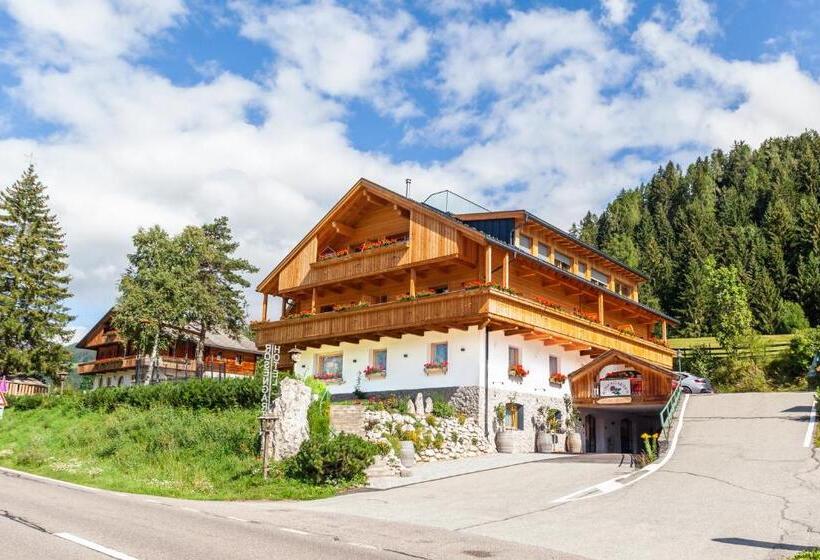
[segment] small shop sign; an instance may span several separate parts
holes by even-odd
[[[600,397],[616,397],[631,396],[631,386],[629,378],[626,379],[605,379],[600,381],[599,391],[600,393]]]

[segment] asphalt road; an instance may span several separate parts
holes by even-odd
[[[604,495],[563,503],[554,500],[622,475],[613,457],[582,456],[561,461],[531,463],[370,494],[354,494],[303,504],[299,508],[330,513],[353,513],[378,519],[436,526],[462,534],[481,535],[560,550],[602,560],[654,560],[661,558],[701,560],[749,560],[787,557],[804,548],[820,547],[820,451],[803,447],[813,396],[808,393],[772,393],[693,396],[688,400],[677,448],[665,466],[643,479]]]
[[[457,558],[463,559],[486,558],[510,559],[533,558],[572,560],[577,556],[476,535],[464,535],[440,529],[380,520],[372,520],[340,513],[327,514],[298,510],[298,504],[283,502],[226,503],[186,501],[125,494],[90,489],[4,470],[0,472],[0,559],[18,560],[119,558],[124,560],[171,559],[305,559],[328,558],[336,559]],[[100,553],[89,547],[106,547],[107,553]]]
[[[526,558],[635,560],[664,558],[702,560],[750,560],[786,557],[803,548],[820,545],[820,458],[817,451],[803,447],[812,397],[809,393],[690,397],[676,450],[664,466],[646,478],[603,495],[563,503],[555,500],[625,473],[613,456],[585,456],[524,464],[388,490],[360,492],[313,502],[194,502],[106,492],[0,471],[0,559],[83,558],[191,559],[226,558]],[[108,557],[67,539],[76,537],[110,548]]]

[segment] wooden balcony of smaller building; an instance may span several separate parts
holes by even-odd
[[[270,343],[291,347],[317,347],[324,344],[337,345],[341,342],[357,342],[363,339],[377,340],[381,337],[399,337],[403,334],[422,334],[426,331],[446,332],[449,328],[464,329],[470,326],[485,326],[492,330],[504,330],[509,334],[521,334],[529,340],[541,340],[546,345],[560,344],[569,350],[579,350],[595,356],[613,348],[665,366],[671,366],[674,352],[660,343],[622,332],[585,317],[539,303],[528,298],[487,286],[382,303],[358,306],[347,310],[313,314],[276,321],[257,322],[253,326],[258,347]]]

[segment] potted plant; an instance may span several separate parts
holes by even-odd
[[[565,422],[567,431],[566,448],[569,453],[582,453],[582,445],[580,433],[577,431],[581,426],[581,415],[574,406],[570,397],[565,394],[564,400],[566,411],[566,418]]]
[[[504,403],[498,403],[495,408],[497,424],[497,430],[495,438],[496,450],[500,453],[514,453],[514,434],[512,430],[507,430],[505,426],[506,407]]]
[[[339,384],[343,383],[343,378],[336,373],[326,372],[319,372],[313,375],[314,379],[320,380],[326,384]]]
[[[434,361],[424,363],[424,371],[426,375],[442,375],[447,373],[447,369],[448,365],[447,361],[438,362]]]
[[[368,380],[380,379],[384,379],[386,376],[386,370],[378,366],[368,365],[363,372],[365,376]]]
[[[551,434],[549,434],[549,412],[551,409],[545,405],[538,407],[536,415],[532,418],[535,426],[536,432],[535,448],[537,453],[548,453],[553,451],[553,444]]]
[[[414,441],[416,436],[415,432],[412,428],[408,430],[402,430],[399,435],[400,443],[400,449],[399,458],[402,465],[407,468],[413,467],[416,463],[415,452],[415,446]]]
[[[510,367],[508,372],[510,377],[514,377],[520,379],[522,379],[528,375],[529,375],[529,371],[524,368],[521,364],[517,364]]]

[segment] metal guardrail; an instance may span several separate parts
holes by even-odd
[[[665,438],[668,442],[669,436],[669,428],[673,417],[678,405],[682,391],[682,387],[679,383],[670,396],[670,397],[665,405],[661,410],[659,414],[661,424],[661,428]]]

